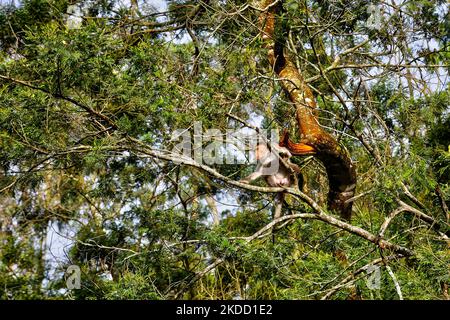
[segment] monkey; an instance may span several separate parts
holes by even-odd
[[[298,182],[297,177],[297,173],[301,177],[300,167],[289,161],[292,155],[288,149],[277,144],[272,144],[273,151],[270,150],[267,144],[261,143],[256,146],[255,152],[258,163],[255,171],[248,176],[240,180],[240,182],[249,184],[252,181],[264,176],[266,183],[272,187],[291,187],[294,183]],[[275,206],[273,216],[273,220],[281,217],[283,203],[285,196],[285,192],[281,192],[277,194],[275,201]]]
[[[279,141],[279,145],[288,149],[292,156],[313,155],[322,162],[326,170],[329,184],[328,202],[328,206],[332,211],[336,211],[340,214],[341,218],[347,221],[351,221],[352,211],[352,201],[347,201],[354,196],[356,185],[356,178],[355,167],[350,163],[350,176],[340,175],[347,170],[346,165],[341,161],[334,161],[336,158],[336,152],[326,148],[327,142],[325,137],[322,141],[315,141],[315,146],[312,142],[305,141],[298,143],[292,142],[289,138],[289,134],[286,129]]]

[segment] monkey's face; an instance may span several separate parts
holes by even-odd
[[[291,185],[291,181],[288,175],[282,172],[278,172],[278,173],[267,177],[266,179],[268,184],[273,187],[288,187]]]

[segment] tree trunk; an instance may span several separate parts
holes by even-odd
[[[280,79],[283,88],[287,93],[290,100],[296,108],[296,116],[301,139],[300,143],[293,143],[285,132],[279,144],[288,148],[293,155],[314,154],[325,165],[329,183],[328,206],[332,211],[337,211],[345,220],[351,220],[352,202],[346,201],[354,196],[356,184],[356,174],[355,167],[346,149],[340,146],[333,136],[323,130],[317,119],[316,102],[311,90],[305,82],[301,73],[284,53],[284,37],[276,32],[277,16],[283,7],[281,1],[263,0],[261,8],[263,11],[258,19],[262,34],[263,45],[268,51],[268,58],[273,69]]]

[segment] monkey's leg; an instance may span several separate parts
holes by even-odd
[[[275,220],[280,217],[281,217],[283,202],[284,204],[284,192],[281,192],[277,194],[275,198],[275,205],[273,213],[273,220]],[[275,230],[275,226],[273,226],[271,232],[272,230],[272,242],[275,243],[275,236],[274,232]]]
[[[280,217],[281,217],[282,210],[282,206],[284,202],[284,192],[281,192],[277,194],[275,200],[275,206],[273,218],[274,220]]]

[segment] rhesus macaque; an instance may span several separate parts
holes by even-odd
[[[255,152],[258,163],[254,172],[239,182],[248,183],[264,175],[264,177],[268,185],[272,187],[290,187],[297,181],[296,174],[300,172],[300,168],[295,164],[290,162],[290,157],[292,156],[288,149],[274,144],[272,146],[274,150],[270,151],[267,144],[257,144]],[[277,195],[273,218],[276,219],[280,217],[284,200],[285,192],[279,192]]]

